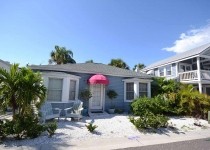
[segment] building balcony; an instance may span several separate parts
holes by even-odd
[[[196,70],[191,71],[183,72],[179,73],[179,76],[180,82],[191,81],[198,81],[198,71]],[[210,71],[206,70],[201,70],[201,81],[208,80],[210,81]]]

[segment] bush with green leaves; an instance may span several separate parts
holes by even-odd
[[[152,113],[147,113],[143,115],[135,119],[136,118],[130,118],[130,121],[134,124],[136,128],[141,129],[157,129],[161,127],[167,127],[169,118],[163,115],[155,115]]]
[[[161,94],[169,93],[173,92],[177,93],[175,92],[179,91],[180,87],[181,84],[182,86],[182,83],[178,82],[175,80],[171,79],[169,80],[165,78],[161,77],[155,77],[154,76],[153,81],[151,84],[151,89],[152,97],[154,97]]]
[[[12,125],[13,123],[13,129],[12,127],[11,134],[17,135],[15,136],[17,137],[15,138],[20,139],[28,137],[31,138],[35,138],[39,136],[44,130],[44,129],[43,125],[40,124],[38,118],[33,116],[32,114],[23,116],[17,115],[15,115],[15,120],[14,118],[11,122]]]
[[[98,126],[97,125],[93,125],[93,123],[87,123],[89,124],[85,125],[89,132],[90,130],[91,134]]]
[[[50,138],[51,137],[54,135],[57,128],[58,127],[56,122],[55,121],[53,122],[48,123],[45,125],[45,129],[48,133]]]
[[[178,99],[178,104],[182,113],[185,115],[188,115],[202,118],[206,118],[207,116],[208,111],[210,111],[210,97],[204,94],[199,93],[196,89],[195,91],[192,85],[183,85],[178,93],[179,101]]]
[[[4,139],[6,136],[5,128],[4,123],[5,125],[4,121],[0,120],[0,141]]]
[[[88,89],[83,89],[85,90],[81,91],[79,95],[82,100],[87,100],[88,101],[92,96],[92,94],[90,90]]]
[[[163,114],[168,113],[170,109],[169,110],[169,105],[168,101],[165,100],[161,97],[160,96],[153,98],[143,97],[139,98],[132,102],[131,107],[131,111],[132,111],[134,115],[141,116],[145,114],[150,112],[156,114]]]
[[[40,124],[37,117],[32,116],[34,115],[29,115],[25,116],[15,115],[13,120],[9,120],[1,121],[0,125],[1,127],[1,131],[0,131],[3,138],[8,136],[11,135],[15,137],[16,139],[31,138],[35,138],[39,136],[43,131],[45,131],[44,125]]]
[[[111,89],[107,91],[107,95],[111,101],[111,107],[109,108],[114,109],[116,107],[112,104],[112,100],[116,98],[117,98],[118,95],[116,91]]]

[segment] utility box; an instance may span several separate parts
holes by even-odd
[[[208,111],[208,122],[210,125],[210,111]]]

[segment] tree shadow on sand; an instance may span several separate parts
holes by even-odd
[[[185,134],[185,132],[182,132],[184,131],[177,129],[179,128],[172,127],[168,126],[170,127],[163,128],[153,129],[154,128],[149,129],[139,130],[141,133],[148,134],[154,134],[165,135],[170,136],[170,134]]]

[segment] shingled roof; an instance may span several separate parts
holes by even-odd
[[[116,76],[127,77],[147,78],[151,78],[151,76],[144,73],[131,71],[132,70],[123,69],[116,67],[103,64],[99,63],[78,63],[76,64],[71,64],[53,65],[33,65],[29,66],[32,70],[45,71],[52,71],[65,72],[84,73],[95,74],[100,73],[106,75]]]
[[[187,51],[176,55],[163,60],[157,62],[150,65],[143,69],[145,71],[161,66],[166,64],[178,62],[180,60],[187,59],[187,58],[195,56],[200,54],[205,51],[205,50],[210,49],[210,43],[206,44],[201,46]]]

